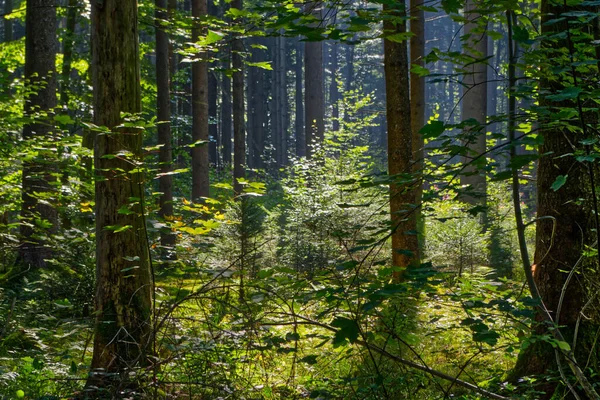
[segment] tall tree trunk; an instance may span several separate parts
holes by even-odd
[[[339,120],[339,104],[338,76],[338,47],[339,47],[337,42],[332,42],[330,48],[331,46],[331,71],[330,94],[330,101],[332,108],[332,127],[333,131],[338,131],[340,127]]]
[[[288,127],[289,123],[287,93],[287,74],[286,49],[287,39],[281,35],[280,40],[278,56],[279,58],[279,85],[277,88],[279,92],[279,104],[278,108],[280,109],[280,138],[281,148],[279,152],[279,165],[283,167],[288,163]],[[283,31],[280,33],[283,35]]]
[[[303,52],[304,44],[299,38],[296,42],[295,65],[295,124],[296,146],[296,157],[306,157],[306,142],[304,122],[304,107],[303,100],[304,102],[303,85]]]
[[[411,174],[412,144],[411,115],[409,93],[409,67],[406,42],[399,43],[384,39],[384,65],[386,88],[386,106],[388,133],[387,143],[388,151],[388,166],[389,176],[394,180],[390,185],[390,206],[392,230],[392,260],[395,267],[406,268],[414,259],[418,259],[418,244],[417,237],[414,233],[416,229],[416,220],[413,208],[415,200],[414,182],[403,174]],[[384,5],[384,11],[388,17],[384,23],[384,35],[406,34],[406,14],[405,5],[401,3],[392,8],[390,5]],[[403,273],[399,272],[394,275],[399,280]]]
[[[213,71],[208,71],[208,102],[209,128],[209,138],[210,142],[209,147],[209,160],[211,164],[217,168],[219,167],[218,146],[219,141],[218,138],[218,126],[217,122],[218,114],[217,106],[218,88],[218,83],[216,73]],[[210,0],[208,7],[209,14],[213,16],[218,16],[218,9],[215,3],[215,0]]]
[[[348,92],[352,90],[354,86],[353,82],[354,80],[354,55],[355,49],[354,44],[346,45],[346,52],[345,57],[346,61],[344,81],[345,81],[345,91]],[[344,115],[344,122],[350,122],[350,116],[348,110],[345,110]]]
[[[412,147],[413,171],[419,179],[415,187],[415,204],[419,206],[415,211],[415,216],[418,228],[420,249],[422,249],[423,229],[424,225],[420,205],[422,201],[423,187],[424,143],[423,137],[419,132],[425,123],[425,85],[424,78],[415,73],[410,73],[410,99],[411,115]],[[423,4],[423,0],[411,0],[410,5],[410,29],[413,34],[410,40],[410,50],[411,64],[424,67],[425,45],[425,12],[420,8]]]
[[[51,115],[57,105],[57,84],[55,63],[58,44],[56,39],[57,29],[56,4],[55,0],[28,0],[26,7],[26,32],[25,65],[24,73],[27,87],[32,91],[26,98],[24,112],[26,116],[32,119],[23,129],[23,137],[27,140],[38,141],[50,140],[52,133],[52,120]],[[52,256],[52,251],[38,239],[39,233],[53,233],[57,232],[58,216],[57,211],[51,204],[55,203],[49,196],[56,192],[55,185],[56,178],[52,175],[57,172],[55,155],[50,151],[41,150],[35,160],[24,162],[22,175],[21,244],[19,250],[19,259],[23,264],[38,267],[46,267],[46,260]]]
[[[487,102],[487,66],[484,60],[487,55],[487,34],[481,33],[483,17],[477,12],[477,6],[472,0],[468,0],[465,7],[465,17],[467,21],[464,28],[465,41],[463,45],[463,52],[471,57],[473,61],[466,67],[467,73],[464,77],[464,92],[462,100],[462,121],[473,119],[478,123],[465,129],[465,131],[470,136],[467,142],[469,149],[469,154],[465,157],[464,162],[469,164],[474,158],[486,153],[486,134],[487,128],[486,124]],[[461,177],[461,185],[471,185],[473,193],[462,197],[469,204],[486,206],[486,179],[484,167],[485,157],[480,158],[477,165],[468,165]],[[485,226],[485,211],[481,215]]]
[[[74,39],[75,35],[76,19],[78,12],[78,0],[69,0],[68,5],[66,27],[66,31],[63,40],[63,62],[61,74],[60,102],[64,107],[68,107],[69,95],[69,88],[70,76],[72,68],[73,50]]]
[[[305,123],[306,155],[309,159],[312,157],[314,145],[319,146],[322,142],[324,138],[324,97],[323,74],[323,42],[305,42]],[[318,20],[322,20],[322,5],[319,3],[311,2],[306,5],[307,9],[312,9],[312,13]]]
[[[8,42],[13,40],[13,20],[5,17],[3,20],[4,35],[3,40],[4,42]],[[13,11],[13,0],[4,0],[4,12],[5,16],[9,16]]]
[[[233,172],[234,186],[234,193],[239,196],[242,192],[242,186],[239,179],[245,179],[245,155],[246,151],[245,140],[245,125],[244,90],[244,75],[242,55],[244,48],[241,37],[235,37],[232,43],[233,81],[233,116],[234,150],[234,168]],[[232,0],[232,7],[242,11],[243,5],[242,0]]]
[[[167,12],[167,0],[155,0],[156,67],[157,93],[158,143],[160,145],[159,158],[161,175],[159,179],[159,190],[161,194],[159,200],[159,216],[164,220],[170,220],[173,215],[173,178],[171,174],[172,169],[172,146],[171,123],[169,48],[169,41],[168,36],[163,27],[167,23],[169,16]],[[165,249],[172,250],[176,237],[169,229],[164,229],[161,233],[161,244]]]
[[[272,138],[275,149],[275,156],[276,166],[280,167],[284,166],[286,162],[287,145],[286,124],[286,109],[285,104],[286,88],[285,69],[286,71],[285,54],[285,38],[281,36],[277,36],[274,41],[275,43],[272,50],[273,62],[272,80],[273,84],[272,88],[273,96],[272,106],[273,118],[273,123]]]
[[[590,280],[597,281],[598,261],[596,257],[586,257],[581,253],[588,248],[594,248],[598,235],[594,212],[595,204],[592,178],[597,166],[578,161],[573,155],[574,150],[584,152],[582,142],[597,135],[588,131],[586,124],[592,125],[598,117],[587,112],[579,115],[579,121],[568,120],[559,122],[552,117],[564,109],[580,111],[588,107],[583,98],[560,100],[550,98],[565,92],[566,88],[580,87],[585,90],[585,78],[579,72],[568,76],[555,74],[553,69],[562,67],[572,72],[570,61],[565,61],[565,54],[575,51],[575,45],[563,35],[570,29],[572,16],[564,15],[582,9],[543,0],[541,4],[542,51],[547,58],[541,66],[540,106],[552,113],[543,115],[539,122],[543,141],[538,150],[541,157],[538,162],[537,175],[537,216],[533,277],[541,299],[569,343],[573,343],[576,334],[575,359],[583,370],[595,371],[599,368],[600,351],[596,344],[600,327],[595,293],[598,289],[591,287]],[[524,376],[541,375],[545,378],[538,381],[535,389],[545,393],[537,398],[544,400],[554,398],[558,381],[546,378],[550,374],[558,375],[555,351],[548,341],[537,340],[521,352],[512,374],[515,380]],[[541,322],[532,333],[536,337],[548,334],[549,325]],[[554,183],[565,177],[563,185],[557,190]],[[543,313],[539,310],[535,320],[544,321]],[[567,279],[572,269],[577,269],[571,280]]]
[[[218,137],[217,112],[218,81],[215,73],[209,71],[208,82],[208,102],[209,124],[209,138],[210,142],[209,147],[209,160],[211,164],[218,168],[219,167],[218,148]]]
[[[122,113],[138,114],[141,110],[140,68],[137,22],[137,0],[105,0],[92,3],[92,69],[94,93],[94,124],[112,129],[110,133],[97,133],[95,139],[94,163],[97,177],[95,185],[96,241],[96,285],[95,308],[96,321],[91,372],[88,379],[88,388],[108,388],[113,396],[119,396],[114,390],[128,380],[131,372],[147,363],[151,341],[152,286],[147,238],[145,227],[143,177],[141,172],[132,172],[142,157],[142,132],[133,128],[116,128],[122,121]],[[130,160],[112,156],[124,151],[131,153]],[[122,208],[129,209],[129,213],[122,212]]]
[[[200,54],[201,60],[193,63],[192,68],[192,141],[193,145],[192,150],[192,201],[197,202],[200,198],[209,196],[209,165],[208,142],[209,138],[208,83],[208,64],[206,61],[207,54],[204,52]],[[192,15],[194,19],[192,31],[192,42],[197,42],[205,29],[201,27],[199,18],[207,14],[207,0],[192,0]],[[197,144],[199,141],[206,142],[202,144]]]
[[[248,111],[248,118],[252,114],[251,124],[249,119],[249,125],[250,129],[248,133],[249,139],[249,143],[252,148],[252,168],[264,168],[264,164],[263,160],[265,147],[265,133],[267,120],[265,102],[266,96],[265,81],[264,77],[265,73],[263,69],[254,67],[249,69],[248,96],[249,96],[248,103],[250,108]],[[260,49],[252,49],[252,62],[256,63],[265,61],[264,50]],[[264,44],[262,40],[257,39],[256,44]]]
[[[223,164],[228,165],[232,165],[232,101],[231,78],[224,73],[222,76],[222,94],[221,117],[221,135],[223,158]],[[223,68],[226,70],[231,69],[230,56],[226,56],[223,62]],[[229,55],[231,55],[230,49],[228,48]]]

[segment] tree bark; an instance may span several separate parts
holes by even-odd
[[[147,238],[144,219],[144,197],[142,172],[133,172],[142,156],[142,132],[133,128],[116,128],[123,122],[122,113],[136,114],[141,111],[140,68],[137,22],[137,0],[105,0],[92,3],[92,70],[94,93],[94,124],[108,128],[110,132],[97,132],[95,139],[94,163],[96,174],[96,285],[95,308],[96,321],[91,372],[88,379],[88,389],[97,388],[109,390],[114,397],[117,389],[129,386],[129,373],[147,364],[151,341],[152,285]],[[105,398],[106,392],[93,394]]]
[[[252,151],[251,161],[252,161],[251,167],[260,169],[264,168],[265,133],[267,117],[265,104],[266,98],[265,94],[266,92],[264,75],[265,75],[264,69],[253,67],[248,70],[249,83],[248,84],[248,101],[249,107],[248,114],[249,120],[248,122],[249,126],[248,139],[249,145]],[[264,50],[260,49],[252,49],[252,63],[265,62]],[[257,39],[256,44],[263,44],[261,40]]]
[[[234,171],[233,169],[234,191],[235,195],[240,195],[242,192],[242,186],[239,180],[245,178],[245,155],[246,151],[245,134],[244,80],[243,60],[242,55],[244,48],[241,38],[235,37],[232,44],[233,80],[233,122],[234,144]],[[243,5],[242,0],[232,0],[232,7],[242,11]]]
[[[296,144],[296,157],[306,157],[306,142],[304,122],[304,107],[303,100],[304,102],[303,85],[303,53],[304,43],[298,39],[296,43],[295,66],[295,122]]]
[[[354,44],[346,45],[346,52],[345,56],[346,61],[345,72],[345,91],[348,92],[352,90],[354,86],[354,53],[355,51]],[[345,110],[344,115],[344,122],[350,122],[350,115],[348,111],[349,110]]]
[[[423,187],[424,145],[423,137],[419,132],[425,123],[425,83],[424,78],[415,73],[410,73],[410,103],[411,113],[412,149],[413,171],[419,179],[415,186],[415,204],[419,206],[415,211],[415,216],[417,224],[420,249],[422,249],[423,229],[424,225],[420,206],[422,201]],[[423,4],[423,0],[411,0],[410,5],[410,29],[413,34],[410,40],[410,50],[411,64],[424,67],[425,45],[425,12],[420,8]]]
[[[5,17],[3,20],[3,25],[4,33],[3,42],[9,42],[13,40],[13,20]],[[13,12],[13,0],[4,0],[4,14],[7,16]]]
[[[222,94],[221,117],[221,134],[223,158],[223,165],[232,165],[232,100],[231,79],[228,75],[224,74],[222,76]],[[226,56],[222,66],[226,70],[231,67],[230,56]],[[231,55],[231,51],[227,52]]]
[[[464,77],[464,92],[462,100],[462,121],[474,119],[477,124],[465,128],[465,132],[469,136],[466,142],[470,152],[464,159],[464,163],[470,163],[476,157],[486,153],[486,135],[487,127],[486,123],[487,103],[487,66],[484,60],[487,55],[487,35],[484,33],[488,23],[481,24],[482,17],[477,10],[477,6],[472,0],[468,0],[465,7],[465,17],[467,21],[464,27],[464,33],[467,39],[463,45],[463,52],[472,58],[472,62],[464,68],[468,71]],[[483,164],[469,165],[465,168],[464,173],[461,177],[461,185],[471,185],[472,193],[462,196],[463,200],[473,205],[480,205],[485,207],[487,186],[484,166],[486,157],[482,157]],[[485,226],[485,211],[481,215]]]
[[[556,322],[561,326],[560,331],[571,344],[578,324],[575,360],[587,370],[598,370],[600,354],[595,342],[600,325],[598,320],[597,299],[591,298],[596,290],[589,286],[589,279],[597,279],[597,259],[582,256],[583,249],[596,247],[593,242],[598,238],[594,221],[594,202],[590,179],[590,172],[586,167],[586,163],[577,161],[573,156],[574,146],[580,148],[582,140],[592,137],[582,126],[596,120],[598,116],[585,113],[578,122],[570,121],[558,125],[555,119],[540,118],[540,131],[544,139],[538,151],[541,156],[538,162],[537,175],[537,206],[536,241],[533,270],[533,277],[541,299]],[[566,38],[557,36],[568,31],[570,22],[565,13],[582,10],[576,7],[559,5],[547,0],[543,0],[541,7],[542,50],[548,59],[541,67],[540,93],[544,93],[539,100],[539,104],[555,115],[562,109],[578,109],[578,103],[583,99],[557,101],[546,97],[582,83],[586,79],[578,73],[574,76],[555,75],[551,69],[563,66],[569,70],[569,63],[556,65],[566,54],[575,50]],[[546,379],[540,380],[535,389],[545,393],[538,397],[543,400],[554,398],[558,381],[545,378],[550,374],[558,374],[555,352],[551,345],[544,341],[536,341],[520,353],[517,363],[511,375],[513,380],[524,376],[541,375]],[[533,331],[533,335],[548,334],[549,325],[540,323]],[[557,191],[553,186],[559,176],[567,177],[564,183]],[[569,271],[578,268],[567,285]],[[538,311],[536,321],[544,321],[543,313]],[[559,304],[563,290],[566,291],[559,314]],[[584,307],[588,301],[593,301],[592,306],[584,311]],[[577,125],[583,129],[573,130],[567,124]],[[590,171],[597,169],[593,164]],[[588,105],[582,103],[582,109]]]
[[[32,120],[23,129],[23,136],[25,140],[37,141],[52,140],[52,114],[57,105],[57,83],[55,63],[58,45],[56,37],[57,29],[56,4],[55,0],[28,0],[26,7],[27,18],[26,25],[25,64],[24,73],[28,92],[23,113]],[[57,163],[56,154],[46,150],[40,150],[35,160],[24,162],[22,175],[21,242],[19,250],[19,261],[26,265],[36,267],[45,267],[47,259],[51,258],[52,252],[38,236],[57,232],[58,216],[56,209],[51,205],[56,203],[52,198],[56,190],[56,181]],[[47,147],[39,143],[41,147]]]
[[[338,88],[338,47],[339,47],[337,42],[332,42],[330,48],[331,46],[331,71],[330,94],[330,101],[332,109],[332,127],[333,131],[337,131],[340,129],[339,116],[339,98],[340,96]]]
[[[159,178],[159,190],[161,194],[159,200],[159,216],[165,221],[173,218],[173,176],[169,173],[173,170],[172,149],[171,118],[170,87],[169,44],[169,38],[163,27],[170,17],[167,11],[167,0],[156,0],[155,4],[156,66],[157,94],[158,142],[160,146],[159,155],[159,160],[161,176]],[[176,237],[167,227],[161,231],[161,245],[167,252],[167,257],[170,258]]]
[[[208,83],[208,64],[206,61],[207,54],[203,52],[199,55],[201,60],[193,63],[192,68],[192,141],[193,145],[192,150],[192,201],[196,202],[201,198],[209,196],[209,165],[208,142],[209,138]],[[205,30],[200,24],[199,18],[207,14],[207,0],[192,0],[192,15],[194,19],[192,31],[192,40],[195,44]],[[198,141],[206,142],[202,144],[197,144]]]
[[[67,17],[65,35],[63,39],[63,62],[61,74],[60,102],[63,107],[68,107],[69,95],[69,90],[70,76],[72,68],[73,50],[77,14],[78,10],[78,0],[69,0],[68,3]]]
[[[219,142],[218,137],[218,126],[217,122],[218,114],[217,106],[218,84],[216,73],[213,71],[208,71],[208,102],[209,128],[209,138],[210,142],[209,147],[209,161],[214,167],[219,168],[218,145]],[[208,7],[209,14],[213,16],[218,16],[218,11],[214,0],[210,0]]]
[[[324,97],[323,74],[323,42],[305,42],[305,126],[306,154],[307,158],[311,158],[314,152],[314,146],[320,146],[324,138]],[[310,2],[306,6],[318,20],[322,20],[322,6],[320,3]]]
[[[395,267],[406,268],[413,260],[418,259],[418,243],[416,233],[416,220],[413,207],[415,199],[414,183],[404,176],[411,173],[412,145],[411,114],[409,94],[409,67],[406,42],[398,43],[385,39],[385,36],[406,32],[406,11],[403,3],[394,8],[389,5],[384,5],[384,11],[389,17],[384,21],[384,65],[386,88],[386,106],[388,133],[387,143],[388,151],[388,174],[393,181],[390,185],[390,207],[392,230],[392,260]],[[403,271],[399,271],[395,273],[395,279],[400,279]]]

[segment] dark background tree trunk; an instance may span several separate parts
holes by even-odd
[[[209,196],[209,143],[208,145],[209,135],[208,84],[208,64],[206,61],[207,54],[204,52],[199,55],[202,60],[192,63],[192,146],[192,201],[197,202],[200,198]],[[207,14],[207,0],[192,0],[192,15],[194,19],[192,31],[192,41],[196,43],[205,30],[201,25],[199,18]],[[195,144],[200,141],[206,142],[203,144]]]
[[[305,124],[306,156],[311,159],[313,152],[313,147],[322,143],[324,136],[324,97],[323,64],[323,42],[305,42]],[[318,3],[312,2],[305,5],[317,19],[322,20],[322,6]]]
[[[52,140],[52,115],[57,104],[57,83],[55,63],[58,45],[57,38],[56,0],[28,0],[26,7],[27,18],[26,25],[25,63],[24,74],[27,86],[31,91],[25,102],[24,115],[33,119],[23,128],[23,137],[27,140]],[[22,178],[21,241],[19,252],[19,260],[25,265],[36,267],[46,267],[46,262],[52,255],[52,250],[36,237],[57,232],[58,214],[53,205],[57,202],[45,196],[57,192],[55,172],[58,160],[53,152],[40,150],[35,160],[24,162]],[[48,147],[38,142],[39,147]],[[44,201],[38,201],[41,194]],[[41,226],[49,223],[48,227]]]
[[[172,145],[171,122],[169,46],[169,37],[162,26],[168,22],[169,16],[167,12],[167,0],[156,0],[155,4],[156,56],[157,103],[158,133],[158,144],[161,145],[159,152],[160,171],[162,175],[159,179],[159,190],[161,194],[159,200],[159,215],[164,221],[173,217],[173,177],[170,173],[172,169]],[[161,231],[161,245],[168,251],[173,250],[176,236],[167,227]]]
[[[234,150],[234,169],[233,173],[234,187],[234,192],[237,196],[242,193],[242,186],[238,180],[245,178],[246,149],[245,142],[245,125],[244,88],[244,81],[243,56],[244,47],[241,38],[237,37],[233,40],[232,46],[233,76],[233,116]],[[243,5],[242,0],[234,0],[231,7],[242,10]]]

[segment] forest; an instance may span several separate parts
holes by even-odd
[[[598,251],[600,159],[600,0],[151,0],[0,0],[0,399],[248,399],[441,399],[600,400],[600,255]]]

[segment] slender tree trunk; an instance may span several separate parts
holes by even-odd
[[[303,53],[304,43],[298,39],[296,43],[295,66],[295,122],[296,144],[296,157],[306,157],[306,140],[304,122],[304,107],[303,100],[304,102],[303,85]]]
[[[474,59],[466,68],[467,72],[464,78],[464,92],[462,100],[462,121],[474,119],[478,124],[464,129],[471,137],[466,141],[469,148],[469,154],[465,157],[464,162],[469,163],[476,157],[486,153],[486,134],[487,128],[486,124],[487,102],[487,65],[483,60],[487,55],[487,35],[475,31],[482,26],[482,16],[476,11],[477,6],[472,0],[468,0],[465,7],[465,18],[469,21],[465,23],[464,34],[466,39],[463,46],[463,52]],[[471,185],[473,193],[462,198],[470,204],[486,206],[486,179],[484,167],[485,157],[479,159],[484,164],[471,165],[466,168],[464,174],[461,178],[461,185]],[[485,226],[485,211],[481,215]]]
[[[167,11],[167,0],[155,0],[156,65],[157,94],[158,142],[160,146],[159,159],[161,175],[159,179],[159,190],[161,194],[159,200],[159,216],[164,220],[170,220],[173,215],[173,176],[169,173],[173,170],[172,161],[171,109],[170,96],[169,40],[167,34],[162,26],[168,21],[169,15]],[[169,229],[164,229],[161,233],[161,246],[172,251],[176,237]]]
[[[287,149],[286,146],[287,142],[286,127],[286,109],[285,105],[286,87],[285,70],[286,66],[285,59],[285,38],[281,36],[277,36],[272,50],[273,64],[272,79],[273,85],[272,89],[273,95],[272,107],[273,113],[273,129],[272,133],[275,150],[275,159],[277,167],[285,166]]]
[[[209,162],[218,168],[219,167],[218,148],[218,127],[216,122],[217,120],[217,106],[218,86],[218,82],[215,73],[209,71],[208,82],[208,93],[209,133],[210,142],[209,149]]]
[[[52,114],[57,104],[57,84],[55,63],[58,44],[56,39],[57,29],[56,4],[55,0],[28,0],[26,7],[27,18],[26,28],[25,68],[24,73],[27,87],[32,92],[26,97],[24,115],[32,119],[23,129],[23,139],[34,141],[50,140],[52,135]],[[38,239],[36,233],[53,233],[57,232],[58,216],[57,211],[51,204],[55,203],[50,197],[56,192],[55,185],[56,177],[52,175],[57,172],[55,155],[50,151],[40,150],[35,160],[24,162],[22,175],[21,244],[19,250],[19,259],[23,264],[35,267],[45,267],[47,259],[53,255],[51,249]],[[41,143],[37,143],[40,148],[46,147]],[[41,197],[45,201],[38,201]]]
[[[415,73],[410,73],[410,94],[412,145],[413,171],[419,180],[415,187],[415,204],[420,206],[415,211],[419,236],[420,251],[422,249],[423,233],[423,229],[424,225],[420,205],[422,201],[423,187],[424,143],[423,137],[419,132],[425,123],[425,85],[424,78]],[[410,40],[410,50],[411,64],[424,67],[425,45],[425,18],[424,11],[419,7],[423,5],[423,0],[411,0],[410,5],[410,29],[413,34]]]
[[[279,165],[282,167],[286,165],[288,160],[288,149],[287,145],[288,139],[288,125],[289,117],[288,119],[287,82],[287,77],[286,47],[287,39],[281,35],[278,48],[279,68],[278,72],[279,76],[278,81],[280,85],[276,88],[279,92],[279,103],[278,107],[280,111],[280,137],[279,141],[281,145],[281,148],[279,152]],[[283,35],[283,31],[280,33]]]
[[[252,114],[252,119],[249,123],[250,130],[248,134],[249,138],[248,140],[252,150],[252,168],[264,168],[264,164],[263,160],[265,147],[266,114],[265,99],[265,91],[264,69],[253,67],[249,69],[248,96],[249,98],[248,103],[250,108],[248,111],[248,118]],[[252,49],[252,62],[256,63],[265,61],[264,50],[260,49]],[[263,44],[261,40],[257,40],[256,44]]]
[[[241,38],[237,37],[233,41],[232,45],[233,77],[233,119],[234,141],[234,169],[233,173],[234,183],[234,193],[239,196],[242,192],[242,186],[239,179],[245,179],[245,157],[246,153],[245,138],[245,125],[244,88],[244,75],[242,54],[244,47]],[[242,11],[243,5],[242,0],[233,0],[232,7]]]
[[[226,165],[232,165],[232,101],[231,78],[224,73],[222,76],[222,107],[221,105],[222,130],[221,135],[222,139],[223,163]],[[227,69],[231,68],[230,57],[225,57],[223,64],[223,68],[227,70]],[[230,50],[228,54],[232,54]]]
[[[339,120],[339,96],[340,98],[338,87],[338,47],[339,47],[337,42],[332,42],[330,48],[331,46],[331,71],[330,94],[330,101],[332,108],[332,127],[333,131],[338,131],[340,127]]]
[[[69,95],[69,90],[70,76],[72,68],[73,51],[74,35],[75,37],[76,18],[79,10],[78,7],[78,0],[69,0],[68,5],[66,27],[66,31],[63,40],[63,62],[61,76],[60,102],[64,107],[68,107]]]
[[[320,146],[324,138],[324,98],[323,75],[323,42],[305,42],[305,123],[306,155],[310,159],[314,151],[314,146]],[[312,10],[312,13],[317,19],[322,20],[322,7],[320,3],[311,3],[305,5]]]
[[[88,379],[88,389],[96,387],[110,390],[112,396],[117,396],[116,387],[123,388],[136,368],[146,365],[151,349],[152,286],[147,238],[145,227],[143,177],[141,172],[133,172],[142,156],[142,132],[133,128],[116,128],[122,121],[122,113],[140,113],[141,107],[140,68],[137,23],[137,0],[104,0],[104,3],[92,2],[92,67],[94,94],[94,124],[110,128],[113,132],[96,134],[94,157],[96,176],[96,285],[95,308],[96,321],[91,372]],[[132,155],[127,158],[111,157],[125,150]],[[107,393],[91,393],[93,397],[107,398]],[[124,214],[123,209],[132,211]],[[136,383],[137,388],[145,386]]]
[[[193,145],[192,150],[192,201],[196,202],[201,198],[209,196],[209,157],[208,150],[209,131],[208,88],[208,65],[205,60],[207,55],[203,52],[200,56],[202,61],[193,62],[192,69],[192,141]],[[192,15],[194,19],[194,24],[192,30],[192,41],[197,42],[205,30],[200,25],[199,18],[207,14],[207,0],[192,0]],[[206,142],[202,144],[196,144],[200,141]]]
[[[352,90],[354,86],[353,82],[354,78],[354,55],[355,49],[353,44],[349,45],[346,45],[346,52],[345,56],[346,60],[345,75],[344,79],[345,83],[345,91],[348,92]],[[344,115],[344,122],[350,122],[350,115],[348,111],[349,110],[345,110]]]
[[[413,208],[415,201],[414,181],[407,179],[404,174],[411,174],[412,144],[411,115],[409,92],[409,66],[406,42],[398,43],[384,39],[384,66],[386,86],[386,103],[388,134],[387,144],[388,150],[388,165],[389,175],[394,181],[390,186],[390,206],[392,230],[392,258],[394,267],[406,268],[413,260],[418,259],[418,244],[417,237],[414,233],[416,229],[416,220]],[[384,5],[384,12],[394,19],[387,19],[384,23],[384,35],[402,34],[406,32],[406,14],[405,5],[401,3],[393,8],[389,5]],[[395,274],[396,279],[401,279],[402,271]]]
[[[4,35],[3,40],[4,42],[8,42],[13,40],[13,20],[5,17],[3,20]],[[4,13],[6,16],[10,15],[13,11],[13,0],[4,0]]]
[[[218,145],[218,126],[217,122],[218,114],[217,106],[218,88],[218,83],[216,73],[213,71],[208,71],[208,102],[209,128],[209,138],[210,142],[209,147],[209,162],[218,169],[219,168]],[[210,15],[214,16],[218,16],[218,10],[214,0],[209,0],[208,10]]]

